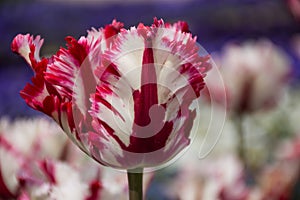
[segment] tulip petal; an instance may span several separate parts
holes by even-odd
[[[11,48],[13,52],[17,53],[25,59],[26,61],[32,68],[35,72],[40,69],[36,69],[34,65],[34,63],[37,63],[41,61],[40,56],[39,58],[40,49],[43,44],[43,39],[39,36],[34,37],[28,34],[24,35],[20,34],[18,34],[14,39],[11,45]]]

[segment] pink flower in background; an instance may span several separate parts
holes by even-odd
[[[69,163],[56,160],[40,162],[40,166],[34,170],[39,173],[29,176],[25,173],[24,177],[20,177],[22,184],[21,195],[25,196],[29,199],[39,199],[43,200],[50,199],[65,200],[63,199],[82,200],[126,200],[128,199],[127,195],[128,191],[127,178],[125,173],[102,168],[100,171],[98,164],[87,161],[88,162],[83,163],[77,168],[73,166]],[[147,174],[144,181],[146,191],[152,176],[151,174]],[[80,156],[83,156],[82,152]]]
[[[266,166],[258,178],[259,180],[258,184],[257,193],[261,195],[259,195],[261,200],[273,199],[288,200],[292,199],[293,190],[296,182],[298,180],[299,174],[299,166],[295,166],[291,165],[291,163],[278,162],[271,165],[267,166]]]
[[[235,156],[231,155],[226,155],[222,156],[213,162],[208,170],[208,179],[204,189],[203,199],[211,199],[232,200],[243,200],[247,199],[249,191],[245,181],[245,172],[243,168],[242,164]]]
[[[300,18],[300,2],[297,0],[286,0],[286,1],[291,12],[294,16],[296,18],[299,20]]]
[[[28,175],[27,173],[20,177],[22,184],[22,195],[26,195],[30,199],[56,199],[61,200],[65,199],[82,200],[114,200],[116,199],[123,200],[127,199],[128,188],[126,174],[124,173],[102,169],[100,170],[98,165],[87,161],[83,163],[77,168],[70,163],[54,160],[50,161],[48,160],[39,162],[38,168],[35,169],[37,173]],[[151,180],[147,176],[147,181]],[[110,176],[108,180],[106,176]]]
[[[182,162],[178,169],[178,177],[176,177],[175,181],[172,181],[172,185],[169,192],[174,199],[187,200],[247,200],[250,191],[245,181],[245,176],[243,168],[241,162],[233,155],[226,155],[228,154],[212,159],[207,159],[199,161],[192,161]]]
[[[37,174],[24,174],[20,178],[23,186],[22,189],[22,195],[26,196],[30,199],[67,199],[82,200],[86,199],[89,195],[89,184],[81,180],[80,173],[75,169],[66,163],[55,161],[41,161],[38,166],[39,166],[36,170]]]
[[[97,200],[104,200],[127,199],[128,188],[126,174],[108,169],[100,169],[98,164],[90,159],[72,144],[67,142],[67,138],[56,124],[43,119],[17,120],[13,123],[3,118],[0,122],[0,199],[20,199],[18,200],[38,199],[43,200],[50,199]],[[146,174],[144,181],[145,186],[144,189],[146,190],[151,180],[152,174]]]
[[[38,160],[46,157],[50,159],[58,159],[63,153],[67,138],[63,136],[60,129],[54,124],[49,123],[48,121],[43,119],[33,120],[22,120],[11,123],[7,120],[3,119],[0,122],[0,198],[9,198],[16,197],[21,186],[19,180],[18,176],[24,172],[32,171],[33,164]]]
[[[263,40],[264,41],[248,42],[241,45],[230,44],[226,46],[219,57],[220,71],[224,80],[227,98],[228,109],[233,112],[238,113],[249,112],[272,107],[276,104],[282,95],[283,89],[286,85],[291,71],[289,60],[285,53],[280,49],[269,41]],[[209,92],[214,93],[215,97],[220,91],[220,85],[213,85],[214,77],[208,77],[207,82],[210,82],[211,87]]]
[[[156,19],[151,27],[140,24],[127,30],[123,28],[123,24],[114,20],[111,24],[99,29],[93,29],[89,31],[87,37],[82,37],[78,40],[71,37],[66,38],[68,48],[61,48],[52,58],[39,58],[39,51],[44,41],[38,36],[22,35],[16,36],[12,43],[12,50],[22,56],[28,63],[35,73],[31,84],[27,84],[25,88],[21,91],[21,95],[28,105],[52,117],[62,128],[77,146],[101,164],[117,168],[130,169],[156,166],[165,163],[173,158],[190,143],[190,133],[193,127],[194,119],[199,115],[198,111],[192,103],[200,97],[200,91],[204,86],[203,76],[210,67],[209,56],[200,56],[196,40],[188,31],[188,25],[184,22],[178,22],[172,25]]]

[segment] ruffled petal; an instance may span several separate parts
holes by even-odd
[[[39,74],[32,78],[32,84],[28,83],[20,93],[21,96],[25,101],[28,105],[37,110],[42,111],[43,111],[43,102],[45,99],[49,94],[45,86],[45,83],[43,77]]]
[[[47,114],[52,117],[54,116],[54,106],[48,102],[54,102],[48,100],[55,98],[53,97],[61,98],[57,92],[57,90],[45,80],[44,74],[46,70],[48,65],[52,62],[52,58],[48,59],[44,58],[42,60],[39,56],[40,49],[43,43],[43,39],[38,36],[34,37],[28,34],[24,35],[18,34],[14,39],[11,46],[12,50],[16,53],[20,54],[27,62],[35,73],[32,79],[32,83],[28,83],[20,93],[21,96],[29,106],[35,109],[43,112]],[[58,120],[55,116],[54,119]]]
[[[95,69],[102,65],[101,55],[107,47],[107,39],[118,33],[123,25],[115,20],[111,24],[106,26],[105,29],[98,29],[100,30],[93,29],[88,32],[88,37],[81,37],[78,41],[70,36],[66,38],[68,49],[61,48],[53,58],[53,63],[48,68],[46,74],[46,79],[57,88],[61,95],[74,102],[74,103],[79,109],[83,116],[87,116],[87,111],[91,105],[88,99],[92,93],[95,93],[97,79]],[[111,38],[109,42],[113,42]]]
[[[68,36],[66,39],[68,45],[68,49],[61,48],[58,52],[53,58],[53,63],[48,66],[45,77],[48,82],[56,87],[61,96],[62,96],[70,101],[73,101],[75,105],[80,109],[81,114],[85,115],[88,107],[89,107],[89,103],[86,98],[95,90],[95,79],[93,73],[92,65],[87,57],[88,53],[87,48],[87,40],[80,39],[81,43],[73,38]]]
[[[105,26],[104,30],[103,28],[104,35],[106,42],[106,46],[109,47],[110,47],[110,46],[114,40],[114,36],[118,34],[121,30],[123,28],[124,24],[115,20],[113,20],[111,24]]]
[[[41,61],[41,59],[39,55],[41,46],[43,45],[43,40],[39,35],[34,38],[32,35],[28,34],[25,35],[19,34],[13,39],[11,46],[12,51],[19,54],[19,55],[23,57],[26,61],[32,68],[35,72],[38,71],[42,71],[38,68],[35,68],[38,66],[35,66],[37,63]]]

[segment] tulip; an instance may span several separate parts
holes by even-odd
[[[5,119],[1,119],[0,122],[0,199],[12,198],[16,198],[21,187],[21,184],[19,180],[19,175],[32,170],[34,163],[38,160],[43,158],[58,159],[63,153],[66,142],[66,139],[57,125],[43,119],[18,120],[12,123]]]
[[[279,100],[282,93],[288,82],[291,69],[290,61],[287,55],[278,47],[267,40],[261,40],[256,42],[247,42],[240,45],[230,44],[225,47],[220,55],[220,71],[224,80],[225,88],[227,96],[228,109],[231,113],[239,115],[246,113],[258,111],[260,110],[273,108]],[[211,87],[210,93],[218,93],[220,86],[216,85]],[[213,82],[213,79],[206,81]]]
[[[268,40],[260,40],[258,41],[249,41],[242,44],[228,44],[223,50],[219,57],[220,72],[224,80],[224,84],[227,98],[227,106],[224,105],[233,117],[236,127],[238,135],[238,139],[237,150],[240,158],[246,166],[246,159],[243,121],[245,115],[262,110],[269,110],[275,107],[283,95],[283,92],[287,85],[291,70],[289,58],[281,49]],[[209,92],[218,97],[218,94],[223,92],[223,88],[216,84],[214,84],[214,77],[211,77],[205,81],[211,85]]]
[[[55,120],[74,143],[83,151],[99,163],[103,165],[128,171],[129,186],[143,180],[140,175],[144,168],[152,168],[168,163],[189,145],[194,126],[194,122],[199,113],[197,101],[204,86],[204,77],[210,66],[209,55],[202,56],[198,54],[199,48],[195,39],[189,31],[187,23],[180,21],[172,25],[155,18],[152,26],[146,26],[141,23],[136,27],[132,27],[128,30],[123,28],[123,24],[115,20],[104,28],[88,30],[88,35],[77,40],[70,36],[66,37],[67,48],[60,48],[56,54],[49,58],[40,58],[39,52],[43,42],[40,36],[34,37],[30,35],[17,35],[12,43],[12,50],[22,56],[31,67],[35,74],[31,84],[27,84],[21,92],[21,96],[29,106],[46,114]],[[140,187],[137,194],[141,194]]]

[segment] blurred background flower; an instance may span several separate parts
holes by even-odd
[[[290,10],[294,17],[298,20],[300,19],[300,2],[296,0],[286,0]]]
[[[40,0],[10,1],[0,1],[0,116],[6,116],[11,119],[40,115],[27,107],[18,94],[32,74],[24,62],[10,52],[10,44],[15,34],[29,32],[35,35],[40,34],[47,39],[41,54],[50,55],[66,43],[63,40],[64,36],[71,35],[77,38],[92,26],[96,28],[109,23],[115,18],[126,23],[128,27],[134,25],[138,20],[150,25],[154,16],[161,17],[170,22],[181,20],[187,21],[193,34],[198,36],[197,40],[211,55],[221,55],[218,63],[227,63],[224,52],[235,52],[230,54],[234,62],[254,63],[260,73],[253,75],[261,81],[256,82],[255,100],[247,98],[249,108],[254,112],[244,114],[241,127],[243,127],[245,155],[247,159],[247,169],[236,152],[236,146],[240,143],[236,135],[240,131],[235,122],[240,116],[233,118],[230,114],[225,123],[224,130],[212,152],[204,159],[198,160],[199,150],[210,122],[202,124],[199,140],[195,140],[190,150],[174,165],[155,173],[146,195],[148,199],[187,199],[222,200],[249,199],[253,200],[300,199],[299,163],[300,103],[299,81],[300,75],[300,42],[299,2],[295,0],[214,0],[154,1],[132,0],[128,1],[78,0],[59,1],[55,0]],[[80,179],[77,186],[91,198],[91,180],[97,179],[98,169],[91,170],[91,174],[82,174],[82,169],[87,164],[86,157],[76,156],[71,147],[64,148],[63,161],[53,161],[54,168],[69,169],[74,179],[79,175]],[[273,91],[283,84],[275,77],[285,77],[286,71],[276,70],[266,71],[261,68],[277,67],[280,63],[287,63],[290,67],[288,86],[279,93]],[[19,157],[9,157],[1,155],[1,159],[6,159],[5,171],[1,162],[1,173],[14,174],[19,168]],[[39,179],[47,180],[43,187],[31,185],[36,194],[43,194],[51,188],[47,173],[38,167],[34,167]],[[115,178],[119,186],[111,187],[112,183],[101,183],[102,187],[106,187],[107,194],[121,195],[115,199],[121,199],[122,191],[126,190],[122,184],[122,178]],[[232,94],[238,94],[239,83],[233,84],[238,81],[245,81],[243,74],[237,66],[232,79],[227,82],[233,90]],[[15,194],[20,187],[19,178],[10,178],[10,183],[4,182],[10,193]],[[35,125],[22,131],[30,138],[34,137]],[[240,102],[240,98],[228,94],[229,106],[238,104],[230,102]],[[277,102],[266,110],[262,99],[269,99]],[[17,148],[22,148],[22,140],[8,140]],[[207,108],[203,108],[203,115],[209,115],[211,105],[205,102]],[[264,80],[272,80],[274,84],[262,85]],[[63,138],[59,143],[71,146]],[[36,157],[45,158],[49,155],[44,153]],[[33,193],[20,192],[24,196],[33,195]],[[31,122],[27,121],[21,126],[28,127]],[[6,150],[2,141],[0,152]],[[263,52],[269,52],[271,57],[265,57]],[[230,187],[239,188],[232,193]],[[27,149],[32,144],[28,138]],[[60,150],[56,150],[51,156],[55,156]],[[99,188],[94,181],[95,192]],[[225,64],[217,67],[225,69]],[[7,126],[8,122],[2,122],[3,126]],[[257,50],[265,47],[269,50]],[[4,193],[2,184],[0,193]],[[229,68],[235,66],[231,62]],[[224,182],[229,188],[224,187]]]
[[[258,41],[248,41],[242,44],[226,44],[220,55],[216,54],[214,60],[217,64],[224,81],[227,98],[227,109],[230,114],[236,115],[243,114],[246,112],[254,112],[258,110],[264,110],[272,108],[279,102],[283,95],[283,89],[287,87],[288,82],[291,76],[291,67],[290,60],[284,51],[267,40],[260,40]],[[211,83],[212,87],[209,92],[211,93],[219,93],[223,89],[222,86]],[[208,76],[207,81],[214,82],[216,77]],[[218,94],[214,96],[219,96]]]
[[[16,120],[12,122],[5,118],[0,120],[0,199],[39,199],[43,200],[50,199],[62,199],[95,200],[106,199],[110,200],[119,199],[127,199],[128,190],[126,173],[116,171],[106,168],[100,168],[98,164],[90,159],[69,141],[62,131],[55,123],[43,118],[37,118]],[[152,175],[146,173],[144,181],[145,189],[147,188]]]

